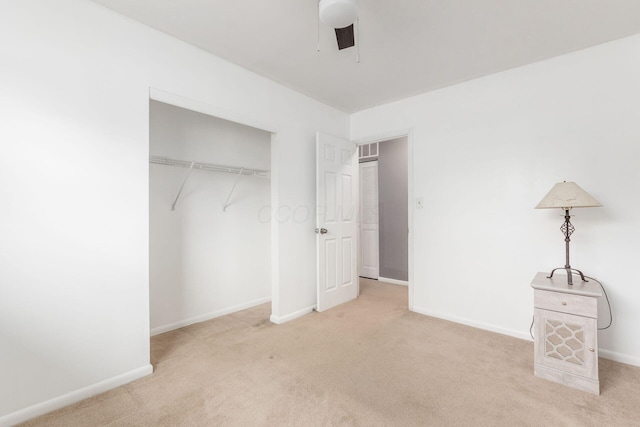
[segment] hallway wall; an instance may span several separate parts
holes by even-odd
[[[393,279],[401,281],[408,281],[408,169],[407,165],[408,159],[407,154],[408,144],[407,137],[394,139],[380,142],[378,159],[379,185],[380,273],[380,277]]]

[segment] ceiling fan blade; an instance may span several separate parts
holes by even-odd
[[[343,28],[336,28],[335,30],[338,47],[339,50],[355,46],[354,27],[353,23],[347,27]]]

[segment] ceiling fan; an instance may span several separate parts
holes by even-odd
[[[319,0],[318,6],[319,10],[319,20],[326,25],[332,27],[335,31],[338,48],[340,50],[355,46],[354,23],[356,23],[358,15],[358,0]]]

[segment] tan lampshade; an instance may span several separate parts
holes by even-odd
[[[561,208],[565,210],[576,207],[600,207],[603,205],[585,191],[574,182],[565,182],[567,181],[555,184],[545,197],[539,202],[535,209],[556,208]]]

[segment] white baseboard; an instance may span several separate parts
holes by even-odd
[[[412,311],[422,314],[462,324],[469,326],[518,338],[523,339],[528,341],[532,341],[530,334],[513,330],[496,327],[492,325],[463,318],[448,315],[419,307],[414,307]],[[598,351],[600,357],[614,361],[640,367],[640,358],[630,355],[599,348]]]
[[[245,303],[196,316],[185,319],[169,324],[152,328],[150,332],[151,336],[157,335],[166,332],[197,323],[213,319],[214,318],[229,314],[249,308],[272,301],[270,297],[266,297]]]
[[[631,365],[640,367],[640,358],[633,356],[621,353],[599,348],[598,353],[600,357],[614,361]]]
[[[79,389],[40,403],[0,417],[0,427],[7,427],[15,425],[45,414],[88,398],[115,388],[146,376],[152,374],[153,368],[151,364],[144,366],[86,387]]]
[[[378,277],[378,281],[387,283],[399,285],[408,286],[408,281],[405,281],[394,279],[382,277]]]
[[[285,316],[277,316],[273,315],[270,317],[270,321],[275,324],[281,324],[295,319],[303,316],[310,313],[314,310],[315,306],[311,306],[305,308],[289,314]]]
[[[526,333],[518,331],[497,327],[493,325],[481,322],[474,321],[469,319],[452,316],[420,307],[414,306],[412,311],[429,316],[465,325],[506,335],[525,340],[532,341],[531,337]]]

